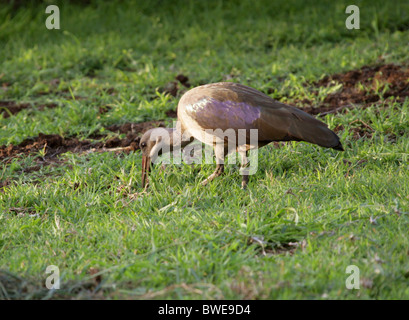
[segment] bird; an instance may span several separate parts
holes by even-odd
[[[153,128],[144,133],[139,144],[142,154],[142,187],[146,188],[148,180],[148,173],[151,169],[151,165],[157,156],[184,147],[196,139],[213,147],[216,160],[216,170],[201,183],[206,185],[224,172],[224,159],[230,152],[237,151],[241,157],[241,163],[240,172],[242,176],[241,188],[246,189],[249,179],[249,173],[246,169],[249,165],[248,154],[249,150],[257,149],[275,141],[302,141],[337,150],[344,151],[340,139],[326,124],[307,113],[295,107],[276,101],[269,96],[251,87],[232,82],[220,82],[202,85],[191,89],[180,98],[177,109],[178,128]],[[227,138],[219,133],[229,131],[239,137],[234,143],[228,143]],[[257,132],[256,141],[251,135],[252,130]]]

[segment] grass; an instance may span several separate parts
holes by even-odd
[[[386,107],[374,106],[322,118],[332,128],[342,124],[344,129],[339,134],[346,150],[344,154],[303,143],[288,143],[277,149],[270,145],[260,150],[257,174],[251,177],[248,191],[241,190],[237,166],[227,166],[227,173],[205,188],[199,183],[215,169],[210,165],[173,165],[152,171],[150,190],[143,192],[140,187],[141,156],[139,152],[117,155],[112,153],[63,154],[63,163],[27,173],[38,155],[29,155],[1,165],[0,178],[14,181],[0,192],[0,298],[278,299],[407,299],[409,295],[409,237],[409,187],[408,142],[409,104],[407,100]],[[61,30],[46,30],[45,25],[45,4],[15,10],[8,6],[0,8],[0,85],[0,99],[32,103],[33,107],[6,118],[0,117],[0,144],[16,144],[41,132],[86,138],[95,133],[104,133],[107,125],[165,118],[165,111],[176,108],[178,99],[157,91],[180,73],[187,75],[192,85],[227,80],[250,85],[275,97],[288,96],[288,102],[306,98],[317,102],[329,92],[312,95],[314,87],[308,84],[326,75],[381,62],[402,64],[408,61],[408,4],[403,1],[355,1],[361,9],[361,30],[346,30],[345,25],[347,2],[320,1],[293,1],[175,2],[93,3],[89,6],[61,3]],[[49,291],[44,288],[47,265],[57,265],[61,272],[61,290]],[[361,285],[359,290],[346,290],[345,283],[349,264],[360,267]],[[355,140],[353,128],[361,121],[369,124],[375,130],[371,136]],[[38,104],[58,103],[57,108],[40,110]],[[110,106],[109,112],[97,113],[100,106]]]

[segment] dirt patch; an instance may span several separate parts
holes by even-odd
[[[179,88],[179,84],[186,88],[190,88],[192,86],[189,82],[189,78],[182,74],[178,74],[175,78],[176,81],[172,81],[166,84],[165,86],[158,89],[158,92],[173,95],[171,96],[176,97],[179,95],[182,95],[188,90]]]
[[[0,183],[0,193],[4,193],[4,189],[10,185],[11,183],[9,179],[9,178],[4,179],[6,180],[1,180]]]
[[[41,133],[36,137],[26,139],[18,145],[13,144],[0,146],[0,161],[6,164],[10,162],[13,158],[30,154],[38,154],[36,161],[37,165],[23,170],[25,172],[31,172],[40,170],[45,165],[53,165],[61,163],[57,156],[69,151],[75,153],[103,151],[131,152],[139,149],[139,144],[140,136],[146,131],[154,127],[164,127],[164,121],[149,121],[141,123],[128,123],[121,125],[114,125],[107,127],[108,130],[122,134],[126,134],[125,138],[114,137],[104,141],[86,140],[81,140],[76,137],[65,137],[55,134],[45,134]],[[103,135],[96,135],[91,137],[99,139],[106,137]],[[0,189],[7,186],[9,182],[5,181],[1,185]]]
[[[363,138],[368,138],[368,139],[372,138],[373,135],[375,131],[370,125],[365,122],[361,120],[357,119],[349,124],[348,129],[353,132],[353,139],[356,140]],[[333,131],[336,133],[340,133],[338,132],[343,131],[345,129],[343,125],[337,125],[339,126],[335,127]]]
[[[70,150],[74,152],[88,148],[93,144],[89,141],[85,140],[81,141],[77,138],[64,138],[55,134],[49,135],[41,133],[37,137],[26,139],[18,145],[9,144],[11,145],[0,147],[0,160],[11,159],[21,154],[35,153],[39,153],[39,156],[45,159],[48,158],[55,158],[60,154]]]
[[[50,103],[46,104],[42,104],[38,106],[38,108],[40,111],[44,111],[47,107],[47,109],[52,109],[58,107],[58,104],[54,103]]]
[[[177,109],[176,111],[174,110],[169,110],[165,112],[166,116],[170,118],[177,118]]]
[[[126,134],[125,138],[121,139],[117,137],[109,140],[105,143],[105,147],[111,148],[120,147],[130,147],[132,151],[139,149],[139,143],[141,135],[148,130],[155,127],[165,127],[164,121],[150,121],[139,123],[127,123],[120,125],[111,125],[105,129],[122,134]]]
[[[185,93],[190,89],[191,85],[188,77],[182,74],[180,74],[175,77],[175,81],[170,82],[165,85],[165,86],[158,89],[159,92],[162,93],[168,94],[174,97],[181,96]],[[177,110],[168,110],[167,112],[166,110],[166,115],[170,118],[177,118]],[[179,85],[183,86],[185,88],[180,88]]]
[[[186,76],[182,74],[180,74],[176,76],[175,79],[181,84],[185,87],[188,88],[192,87],[191,86],[189,82],[189,78]]]
[[[358,106],[364,108],[368,107],[375,103],[381,104],[386,98],[391,98],[391,101],[403,101],[409,97],[409,67],[390,64],[385,65],[371,66],[364,66],[359,69],[324,77],[318,82],[311,84],[315,87],[332,87],[341,84],[342,86],[338,91],[330,94],[317,107],[311,107],[314,103],[308,99],[300,100],[295,100],[296,104],[303,107],[302,109],[307,112],[314,115],[320,114],[323,115],[330,113],[344,112],[349,109]]]
[[[98,112],[100,114],[105,114],[111,110],[112,108],[110,106],[106,106],[106,105],[104,106],[100,106]]]
[[[132,133],[133,134],[143,133],[148,130],[154,127],[164,127],[165,124],[164,121],[159,120],[157,121],[150,121],[139,123],[127,123],[120,125],[112,125],[105,128],[108,129],[108,130],[124,134]]]
[[[169,94],[170,95],[174,97],[176,97],[178,93],[179,87],[178,88],[178,83],[175,81],[174,81],[167,83],[165,86],[158,89],[159,93]]]
[[[34,107],[29,103],[17,103],[14,101],[0,101],[0,114],[2,114],[4,118],[8,118],[12,115],[14,115],[25,109],[28,109]],[[58,105],[54,103],[51,103],[47,104],[43,104],[37,105],[37,108],[42,111],[46,108],[54,108],[58,106]]]
[[[105,88],[101,90],[100,89],[100,94],[104,94],[113,96],[118,94],[117,90],[115,88],[111,87],[107,88]]]
[[[18,104],[13,101],[0,101],[0,114],[2,114],[4,118],[7,118],[11,116],[12,115],[16,114],[22,110],[24,109],[31,108],[31,105],[27,103],[24,103]]]

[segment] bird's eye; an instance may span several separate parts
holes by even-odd
[[[146,147],[146,143],[144,142],[142,143],[141,144],[142,149],[143,148]]]

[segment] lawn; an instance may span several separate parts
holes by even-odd
[[[405,1],[354,1],[360,9],[360,29],[348,30],[345,26],[347,1],[160,1],[151,1],[88,1],[55,1],[60,9],[60,30],[48,30],[45,26],[47,1],[32,1],[26,6],[1,3],[0,15],[0,299],[377,299],[409,299],[409,69],[409,3]],[[278,100],[301,108],[317,116],[339,135],[346,151],[340,152],[305,143],[275,143],[259,150],[257,174],[251,176],[247,190],[241,190],[237,164],[227,166],[225,174],[205,187],[200,184],[215,168],[208,164],[158,166],[151,172],[149,189],[141,189],[141,153],[136,142],[147,127],[172,124],[179,99],[190,87],[218,81],[232,81],[251,86]],[[45,285],[50,264],[60,269],[60,290],[48,290]],[[346,289],[347,267],[353,265],[359,267],[359,289]]]

